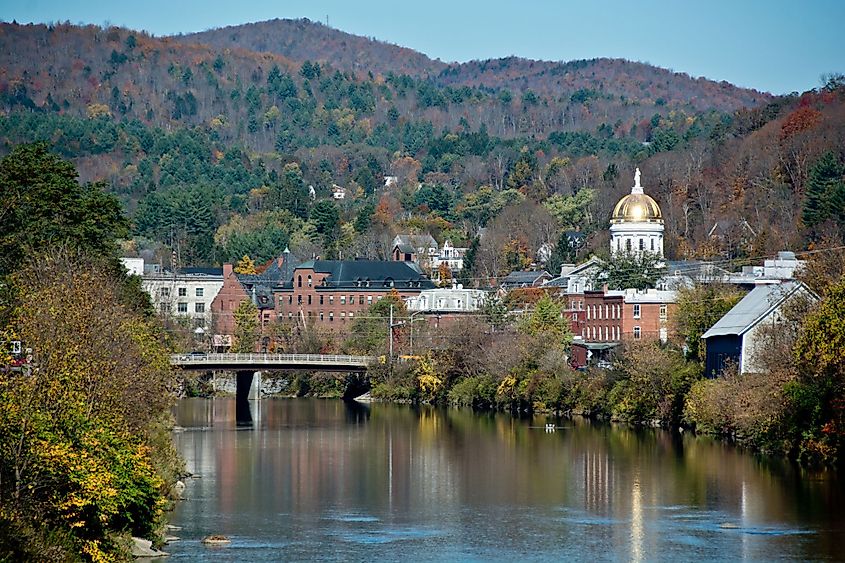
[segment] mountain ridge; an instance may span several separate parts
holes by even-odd
[[[743,106],[755,106],[772,99],[772,94],[702,77],[694,78],[687,74],[644,63],[618,58],[599,58],[565,61],[538,60],[516,56],[459,62],[444,62],[412,49],[376,39],[352,34],[304,18],[300,19],[276,19],[219,28],[171,37],[179,41],[196,42],[221,47],[239,46],[257,52],[270,52],[298,60],[326,62],[344,70],[374,74],[403,73],[432,80],[440,85],[477,86],[523,90],[529,87],[545,94],[563,86],[576,90],[598,86],[596,82],[570,77],[568,81],[561,78],[586,67],[604,66],[610,69],[599,73],[635,82],[637,73],[645,73],[650,82],[659,80],[682,82],[685,93],[695,87],[706,90],[712,98],[718,93],[722,99],[704,99],[701,104],[693,103],[697,109],[712,108],[731,111]],[[630,95],[632,87],[626,92],[617,91],[613,93]],[[322,45],[323,52],[314,49],[313,45]],[[401,61],[400,67],[395,66],[397,61]]]

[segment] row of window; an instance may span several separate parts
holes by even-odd
[[[159,290],[159,295],[163,298],[170,297],[170,287],[161,287]],[[178,297],[187,297],[187,293],[188,291],[186,287],[177,287],[177,293]],[[195,297],[204,297],[204,288],[198,286],[195,290]]]
[[[586,313],[587,320],[596,319],[617,319],[621,318],[621,305],[611,305],[605,304],[604,306],[598,305],[587,306]],[[661,321],[666,321],[668,317],[668,308],[666,304],[661,304],[659,310],[659,317]],[[633,319],[641,319],[641,304],[632,304]],[[572,304],[574,309],[575,302],[573,300]]]
[[[619,326],[593,326],[582,329],[582,339],[594,341],[616,341],[620,340],[621,334],[621,330]],[[633,338],[637,340],[641,338],[641,326],[633,326]]]
[[[347,298],[344,294],[338,297],[340,305],[347,305]],[[355,295],[349,295],[348,302],[351,306],[355,304]],[[358,305],[365,305],[365,296],[361,295],[358,298]],[[335,296],[330,294],[328,297],[328,304],[333,306]],[[297,305],[303,305],[303,295],[297,295]],[[373,296],[366,296],[366,304],[370,306],[373,302]],[[319,295],[319,304],[324,305],[326,300],[324,295]],[[307,304],[312,306],[313,296],[309,294],[307,297]],[[293,304],[293,295],[289,295],[288,302],[289,306]],[[381,300],[383,296],[376,296],[376,301]]]
[[[640,252],[646,250],[645,240],[640,237],[638,244]],[[632,239],[625,239],[625,250],[630,252],[632,249]],[[653,237],[650,241],[650,251],[654,252],[656,250],[655,245],[655,240]],[[621,239],[617,239],[617,250],[621,250]]]
[[[354,319],[354,312],[340,312],[339,315],[341,321],[345,321],[348,315],[348,319]],[[334,312],[328,312],[328,320],[333,323],[334,320]],[[319,314],[319,320],[324,321],[326,317],[324,312],[320,311]],[[288,319],[292,321],[294,316],[294,312],[288,312]],[[308,310],[307,315],[309,319],[313,317],[313,312]]]
[[[368,279],[364,280],[358,278],[354,284],[358,287],[371,287],[371,280]],[[395,286],[395,281],[391,278],[387,278],[381,281],[382,286],[391,288]],[[421,287],[421,282],[418,280],[408,280],[408,287]],[[306,275],[306,287],[313,287],[314,281],[311,275]],[[297,287],[303,287],[303,278],[300,274],[297,278]],[[320,283],[326,286],[326,282],[325,278],[320,278]]]
[[[586,316],[587,320],[596,319],[617,319],[621,318],[621,305],[614,304],[614,305],[605,304],[604,306],[600,305],[588,305],[586,309]],[[635,305],[635,311],[634,318],[639,318],[639,312],[638,305]]]
[[[177,313],[188,313],[188,303],[184,302],[177,302]],[[205,313],[205,303],[200,302],[194,304],[194,313]]]

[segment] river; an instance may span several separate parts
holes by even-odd
[[[349,560],[525,561],[572,560],[592,561],[717,560],[845,560],[845,484],[832,473],[806,473],[780,461],[762,459],[714,440],[653,429],[636,429],[581,420],[524,419],[466,411],[308,399],[271,399],[252,404],[252,423],[237,423],[235,399],[185,399],[177,405],[175,442],[194,478],[186,480],[186,492],[171,518],[181,540],[165,546],[173,560],[207,561]],[[209,534],[224,534],[233,541],[226,547],[208,547],[199,541]]]

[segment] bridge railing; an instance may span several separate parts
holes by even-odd
[[[276,354],[254,353],[213,353],[205,354],[191,353],[189,354],[177,354],[171,355],[171,364],[176,365],[207,364],[242,364],[246,365],[255,364],[269,365],[276,364],[333,365],[357,365],[366,366],[376,362],[378,358],[371,356],[362,356],[327,354]]]

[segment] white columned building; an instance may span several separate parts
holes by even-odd
[[[632,188],[631,193],[623,197],[616,205],[612,214],[610,230],[611,238],[611,254],[622,252],[640,253],[645,252],[656,253],[662,260],[664,256],[663,243],[664,223],[660,209],[656,201],[645,193],[640,183],[640,171],[637,167],[634,178],[635,184]]]

